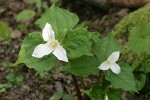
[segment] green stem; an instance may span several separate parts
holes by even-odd
[[[76,91],[78,98],[78,100],[83,100],[81,94],[77,81],[76,76],[72,74],[71,73],[72,77]]]

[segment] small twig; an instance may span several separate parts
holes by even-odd
[[[81,94],[77,81],[76,76],[72,74],[71,73],[72,77],[76,91],[77,95],[79,100],[83,100]]]

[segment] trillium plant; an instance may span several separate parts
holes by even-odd
[[[28,33],[24,39],[19,53],[19,57],[15,64],[24,63],[28,68],[32,68],[37,71],[40,75],[44,75],[49,71],[53,70],[52,74],[54,71],[67,72],[71,74],[75,87],[77,94],[78,100],[88,100],[89,97],[92,100],[122,100],[121,95],[121,90],[126,91],[138,92],[138,90],[142,89],[143,85],[141,86],[137,86],[136,82],[140,82],[135,77],[133,73],[134,69],[129,65],[128,65],[124,59],[127,55],[125,53],[126,49],[119,43],[116,37],[113,33],[109,34],[105,37],[100,37],[100,33],[96,32],[91,32],[82,26],[77,24],[79,20],[76,15],[64,9],[58,7],[53,5],[34,23],[43,31],[41,32],[36,32]],[[58,100],[65,97],[65,100],[73,100],[75,99],[73,95],[64,91],[56,91],[56,94],[51,95],[53,100]],[[88,78],[88,76],[94,76],[98,79],[92,82],[94,83],[86,85],[84,83],[84,78]],[[82,80],[82,86],[78,86],[78,77]],[[59,93],[64,94],[58,96]],[[58,98],[60,99],[55,99]]]

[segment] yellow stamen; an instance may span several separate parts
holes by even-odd
[[[53,43],[52,41],[50,45],[54,48],[57,47],[57,42],[56,41],[53,41]]]

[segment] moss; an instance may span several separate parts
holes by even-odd
[[[141,8],[131,13],[123,18],[115,27],[113,31],[113,35],[114,34],[118,36],[121,36],[125,34],[125,33],[129,33],[128,32],[131,28],[132,27],[140,24],[144,21],[145,22],[150,22],[150,3]]]

